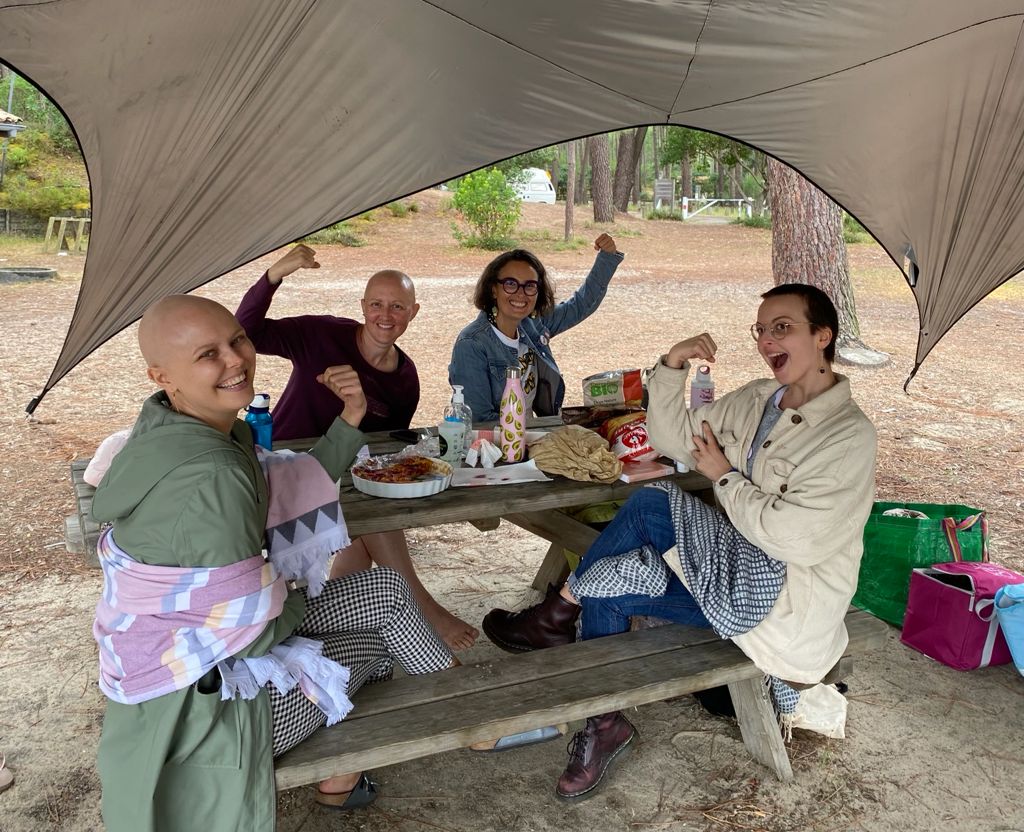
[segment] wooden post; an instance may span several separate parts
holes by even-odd
[[[48,251],[54,225],[55,217],[49,217],[46,233],[44,240],[44,252]]]
[[[56,250],[59,254],[63,246],[66,232],[68,218],[62,217],[60,221],[59,229],[57,237],[57,246]]]
[[[736,713],[744,745],[754,759],[774,771],[783,783],[793,780],[793,772],[779,725],[762,678],[758,677],[727,684]]]
[[[74,251],[77,252],[81,250],[81,241],[85,224],[89,220],[86,218],[78,218],[74,244]]]

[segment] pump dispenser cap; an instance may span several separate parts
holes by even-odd
[[[462,404],[465,402],[463,390],[463,385],[452,385],[453,393],[451,401],[453,403]]]
[[[520,369],[517,367],[507,367],[505,373],[506,379],[514,379],[520,377]]]

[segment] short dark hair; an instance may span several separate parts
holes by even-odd
[[[824,358],[831,364],[835,359],[835,345],[839,330],[838,314],[835,305],[825,292],[812,285],[797,283],[786,283],[777,286],[761,295],[762,299],[791,295],[799,296],[803,299],[807,318],[811,326],[812,333],[828,327],[831,332],[831,339],[824,349]]]
[[[497,282],[500,272],[504,266],[511,262],[524,262],[535,271],[539,285],[535,310],[538,315],[550,314],[554,307],[554,292],[547,275],[546,269],[533,253],[522,249],[515,249],[503,253],[492,260],[485,268],[474,289],[473,302],[477,309],[487,312],[495,305],[493,289]]]

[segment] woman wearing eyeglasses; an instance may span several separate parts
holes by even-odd
[[[560,593],[551,592],[543,603],[518,613],[492,609],[482,627],[495,644],[514,653],[574,642],[578,618],[582,640],[626,631],[632,615],[654,616],[694,626],[712,627],[720,637],[732,639],[768,678],[775,707],[784,717],[792,713],[800,694],[788,683],[817,684],[843,655],[848,639],[843,619],[857,584],[864,526],[872,505],[877,440],[874,427],[852,399],[849,380],[832,370],[838,321],[834,305],[822,291],[802,284],[785,284],[766,292],[750,331],[773,377],[756,380],[695,411],[687,409],[687,379],[691,360],[714,362],[717,345],[707,332],[677,343],[659,361],[649,380],[648,430],[653,447],[703,473],[713,482],[718,509],[673,486],[659,483],[636,492],[596,540]],[[590,718],[571,745],[569,763],[555,790],[561,798],[581,798],[599,785],[609,764],[635,737],[635,729],[619,711]]]
[[[520,249],[505,252],[490,262],[477,282],[473,301],[480,314],[461,331],[455,343],[449,368],[449,383],[462,385],[475,420],[492,421],[497,420],[507,367],[519,367],[524,390],[531,410],[540,416],[557,414],[563,402],[565,385],[550,348],[551,338],[575,326],[595,312],[604,298],[609,283],[624,255],[618,251],[612,237],[602,233],[593,244],[598,253],[593,266],[581,287],[566,301],[555,304],[554,293],[545,268],[533,253]]]

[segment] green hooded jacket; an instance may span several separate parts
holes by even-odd
[[[265,690],[252,700],[221,701],[219,677],[214,669],[192,687],[136,705],[108,702],[97,759],[102,787],[102,810],[107,832],[191,832],[202,829],[219,832],[268,832],[275,827],[275,789],[272,760],[272,732],[269,699]],[[113,461],[95,494],[92,511],[97,522],[112,522],[114,542],[138,561],[151,565],[218,567],[261,553],[268,509],[266,481],[254,452],[250,428],[236,420],[229,436],[195,419],[171,410],[165,393],[152,395],[144,404],[129,441]],[[338,478],[351,463],[366,436],[338,418],[311,451],[332,478]],[[238,656],[261,655],[295,631],[305,611],[302,595],[290,592],[281,614]]]

